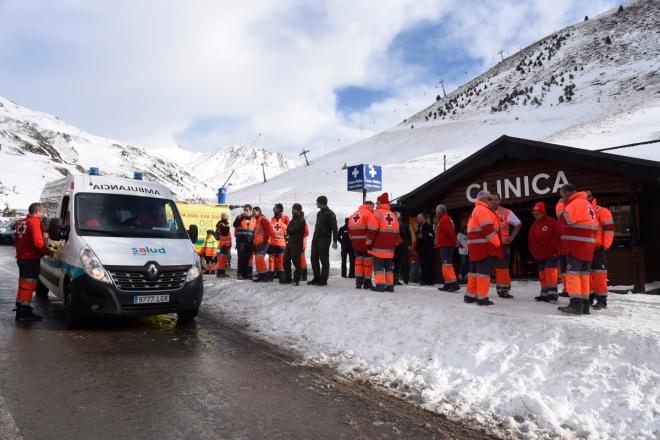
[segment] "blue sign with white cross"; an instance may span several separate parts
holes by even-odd
[[[357,191],[362,192],[364,189],[366,192],[381,191],[382,189],[382,166],[363,164],[348,167],[347,172],[347,187],[348,191]]]

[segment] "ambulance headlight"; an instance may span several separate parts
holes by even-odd
[[[98,281],[108,283],[112,282],[107,272],[94,252],[88,247],[84,247],[81,249],[80,256],[82,266],[86,273],[92,278]]]
[[[194,259],[192,267],[189,270],[187,274],[186,281],[187,282],[192,281],[196,279],[201,275],[202,271],[201,264],[201,260],[200,256],[196,253],[194,255]]]

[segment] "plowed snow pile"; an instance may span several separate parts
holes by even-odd
[[[351,281],[332,278],[328,288],[292,287],[232,280],[208,280],[206,307],[223,314],[225,319],[246,325],[249,331],[265,340],[298,353],[308,362],[325,365],[352,379],[370,381],[431,410],[510,438],[530,438],[657,439],[660,434],[660,296],[610,294],[610,308],[580,317],[562,316],[554,304],[534,302],[539,287],[532,282],[514,282],[514,300],[495,299],[492,308],[463,304],[462,294],[442,293],[427,287],[400,287],[393,295],[354,290]]]

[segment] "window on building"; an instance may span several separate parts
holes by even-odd
[[[629,203],[625,202],[619,202],[606,207],[611,211],[615,227],[615,237],[629,237],[632,233],[631,226],[632,228],[631,219],[631,208]]]

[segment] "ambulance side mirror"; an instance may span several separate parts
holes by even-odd
[[[193,244],[197,243],[199,233],[198,231],[198,227],[195,225],[190,225],[188,231],[187,230],[190,239]]]

